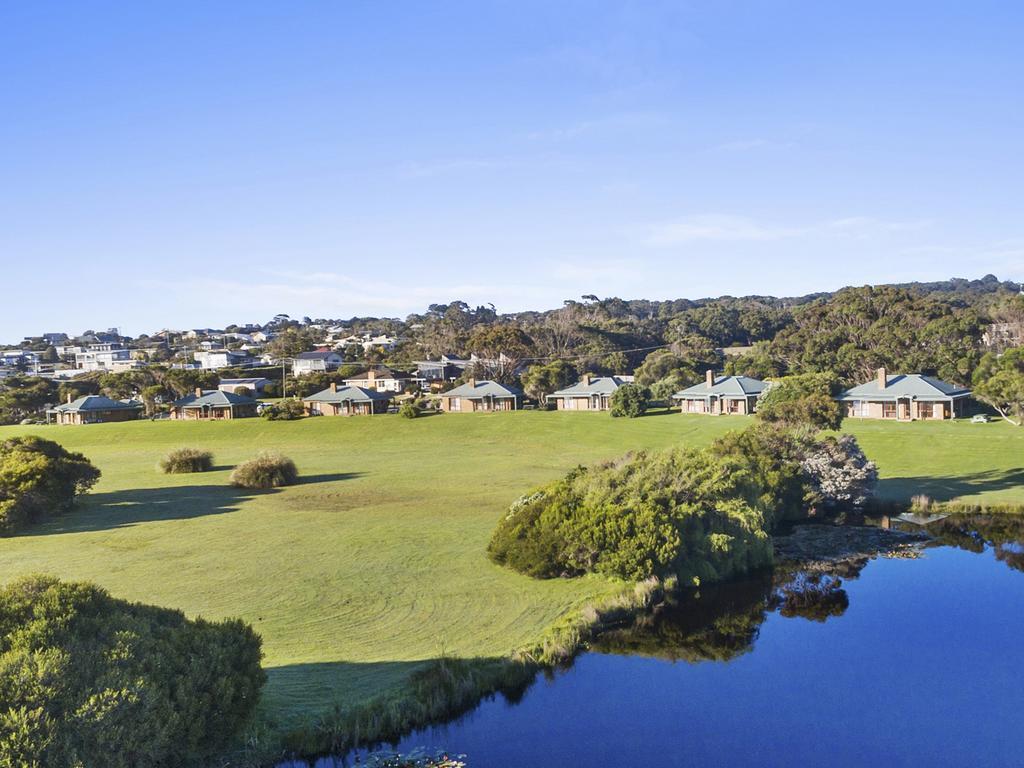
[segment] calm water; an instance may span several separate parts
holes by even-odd
[[[873,559],[858,573],[826,576],[809,584],[798,574],[776,575],[692,597],[647,628],[615,634],[563,671],[538,679],[515,704],[497,695],[454,723],[412,734],[397,746],[400,751],[433,746],[465,754],[471,768],[565,768],[569,766],[866,766],[1024,766],[1024,578],[1024,549],[1014,533],[994,549],[968,531],[955,537],[955,544],[928,548],[923,559]],[[318,766],[342,764],[324,760]]]

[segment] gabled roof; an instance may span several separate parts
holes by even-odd
[[[481,380],[473,383],[467,382],[446,392],[442,393],[442,397],[465,397],[471,399],[488,397],[505,398],[522,396],[522,391],[514,387],[506,386],[490,380]]]
[[[134,401],[127,402],[115,400],[99,395],[86,395],[76,399],[72,402],[63,404],[51,409],[54,412],[104,411],[142,408],[141,404]]]
[[[371,368],[352,376],[346,377],[345,381],[356,380],[366,380],[370,371],[372,371],[377,379],[406,379],[411,378],[410,374],[383,365]]]
[[[324,360],[331,356],[335,356],[340,357],[339,353],[332,351],[312,351],[310,352],[303,352],[298,354],[294,359],[303,360]]]
[[[173,402],[171,406],[179,408],[224,407],[234,405],[247,405],[257,403],[253,398],[219,390],[204,390],[201,397],[194,394],[187,396]]]
[[[258,377],[254,378],[224,378],[220,379],[220,386],[239,386],[253,384],[257,384],[260,382],[270,382],[270,380],[263,377]]]
[[[355,386],[338,387],[335,392],[328,388],[302,399],[306,402],[312,402],[339,403],[344,402],[367,402],[393,399],[390,394]]]
[[[953,397],[962,397],[970,394],[971,390],[953,385],[933,377],[917,374],[897,374],[887,376],[885,389],[879,386],[879,381],[875,379],[842,392],[837,399],[842,400],[893,400],[898,397],[922,400],[943,400]]]
[[[589,383],[582,380],[571,386],[553,393],[548,397],[566,397],[611,394],[628,381],[616,376],[607,377],[591,377]]]
[[[725,376],[715,378],[713,386],[708,387],[706,382],[692,386],[674,394],[673,398],[682,399],[705,398],[709,396],[733,396],[738,397],[759,395],[767,386],[766,382],[748,376]]]

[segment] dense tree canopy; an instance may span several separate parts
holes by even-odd
[[[839,429],[844,413],[833,397],[839,387],[835,375],[826,372],[787,376],[772,382],[759,398],[757,406],[757,414],[762,420],[792,427],[805,426],[821,429]]]
[[[260,638],[240,621],[211,622],[187,619],[178,611],[118,601],[98,587],[81,583],[63,583],[47,576],[19,580],[0,590],[0,765],[32,767],[101,766],[108,768],[191,767],[231,747],[254,712],[264,680]]]
[[[1024,425],[1024,346],[1008,350],[1000,355],[989,353],[984,356],[974,376],[974,395],[995,408],[1004,419],[1018,426]]]

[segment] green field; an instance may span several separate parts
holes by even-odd
[[[617,587],[600,579],[537,581],[495,567],[483,552],[498,515],[520,494],[578,464],[613,457],[632,449],[667,446],[680,440],[697,446],[747,423],[742,417],[652,415],[635,420],[613,419],[604,414],[522,412],[492,415],[441,415],[411,421],[392,416],[272,422],[256,419],[220,423],[144,422],[78,427],[0,428],[0,436],[39,433],[87,454],[103,471],[103,479],[77,512],[20,536],[0,541],[0,582],[33,571],[98,582],[120,597],[179,608],[190,615],[243,617],[262,634],[270,676],[263,709],[271,720],[284,725],[338,703],[350,705],[399,686],[420,665],[443,654],[459,657],[502,656],[535,638],[562,615]],[[881,496],[893,500],[924,492],[937,499],[1024,504],[1024,433],[1005,424],[933,423],[895,424],[846,422],[882,471]],[[274,492],[243,492],[226,486],[229,467],[263,449],[276,449],[294,458],[304,478],[301,485]],[[168,449],[185,445],[215,451],[217,471],[200,475],[161,475],[155,463]]]

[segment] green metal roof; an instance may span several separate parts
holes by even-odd
[[[100,395],[85,395],[71,402],[49,409],[53,412],[107,411],[114,410],[135,409],[142,408],[141,404],[114,400]]]
[[[837,399],[842,401],[857,400],[874,400],[881,401],[908,398],[919,400],[943,400],[970,395],[971,390],[953,385],[933,377],[917,374],[887,375],[885,388],[880,387],[877,378],[842,392]]]
[[[571,386],[553,393],[548,397],[568,397],[612,394],[621,386],[627,382],[615,376],[607,377],[591,377],[589,384],[582,380]]]
[[[441,394],[442,397],[465,397],[469,399],[481,399],[486,397],[503,398],[517,397],[522,396],[522,391],[514,387],[506,386],[490,380],[481,380],[472,384],[468,382]]]
[[[748,376],[724,376],[715,378],[713,386],[708,387],[706,382],[695,385],[676,393],[672,397],[678,399],[695,399],[713,396],[737,397],[754,396],[758,395],[765,390],[767,386],[766,382]]]
[[[172,402],[172,407],[181,408],[224,407],[238,405],[248,405],[255,404],[256,400],[252,398],[218,390],[205,390],[201,397],[193,394]]]
[[[356,386],[337,387],[336,392],[328,388],[302,399],[306,402],[319,402],[330,403],[387,401],[392,399],[392,395]]]

